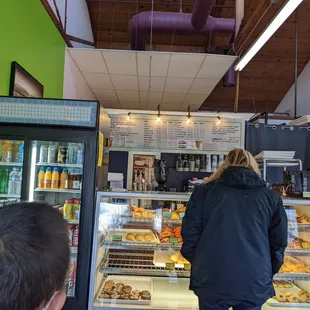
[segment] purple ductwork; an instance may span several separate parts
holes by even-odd
[[[236,85],[235,72],[234,65],[230,67],[230,68],[226,73],[223,78],[222,83],[223,81],[223,87],[234,87]]]
[[[129,30],[131,41],[131,48],[134,50],[146,50],[146,40],[151,35],[151,29],[153,34],[160,33],[205,35],[211,32],[234,32],[235,28],[235,20],[226,18],[215,18],[211,16],[207,17],[205,25],[199,30],[195,29],[192,24],[192,14],[183,13],[161,12],[143,12],[136,15],[129,21]]]
[[[216,0],[195,0],[195,4],[193,10],[191,20],[192,25],[195,29],[199,30],[203,28],[206,24],[209,17],[210,19],[210,14],[212,9],[215,4]]]

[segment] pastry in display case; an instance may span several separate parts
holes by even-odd
[[[94,228],[93,253],[92,260],[89,305],[89,309],[181,309],[185,310],[198,309],[198,300],[194,293],[189,290],[189,283],[191,264],[179,253],[183,242],[181,234],[182,228],[182,220],[190,197],[188,193],[153,192],[97,192],[96,218]],[[301,308],[310,307],[310,225],[307,221],[310,216],[310,200],[289,199],[284,201],[288,222],[289,233],[285,259],[280,271],[274,277],[275,296],[267,301],[263,308],[280,307]]]

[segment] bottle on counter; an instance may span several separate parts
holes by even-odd
[[[189,165],[189,169],[191,172],[195,171],[195,159],[194,155],[191,155],[190,158]]]
[[[212,172],[216,172],[216,171],[218,167],[218,157],[219,156],[215,155],[210,156],[212,157],[212,161],[211,166]]]
[[[195,159],[195,172],[199,172],[200,170],[200,157],[198,154]]]
[[[224,155],[219,155],[219,163],[218,164],[219,166],[223,164],[222,163],[224,162]]]

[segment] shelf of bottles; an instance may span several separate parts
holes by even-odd
[[[71,254],[70,263],[64,288],[68,296],[72,297],[75,296],[75,288],[79,233],[80,210],[81,206],[80,198],[81,198],[83,174],[84,145],[77,143],[34,141],[32,145],[31,168],[30,184],[32,184],[30,190],[30,200],[45,201],[55,206],[68,222],[68,229]]]
[[[14,199],[19,199],[21,194],[22,176],[23,161],[24,149],[24,142],[15,140],[0,140],[0,193],[1,203],[5,204],[6,200],[11,201]]]

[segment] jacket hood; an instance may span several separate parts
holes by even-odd
[[[220,183],[230,187],[249,189],[257,188],[266,186],[266,183],[252,170],[248,168],[244,167],[229,167],[231,168],[226,169],[223,173],[220,180]]]

